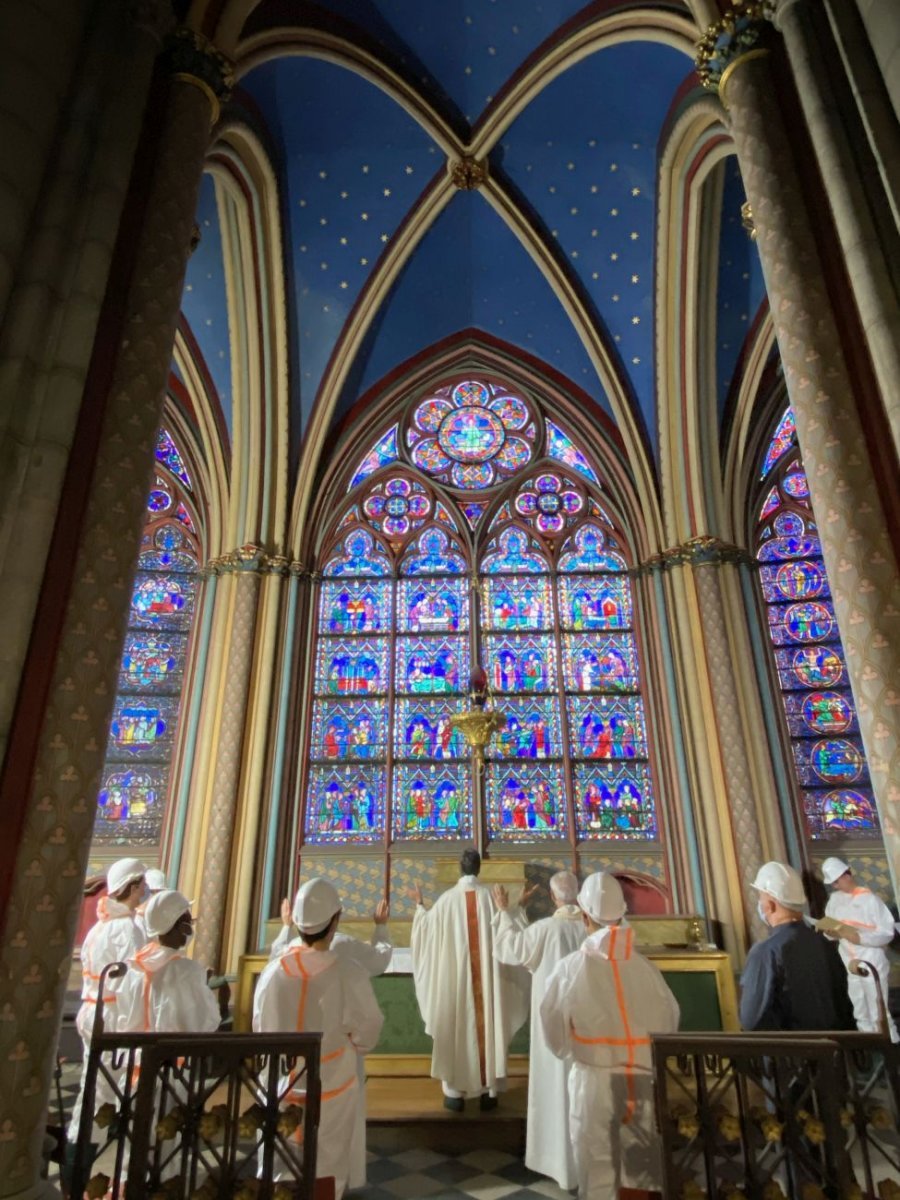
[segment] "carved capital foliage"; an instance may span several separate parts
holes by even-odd
[[[720,20],[709,27],[698,44],[696,63],[698,75],[705,89],[721,93],[726,76],[737,62],[748,55],[767,53],[775,7],[774,0],[736,0]]]
[[[746,549],[708,535],[703,535],[690,539],[681,545],[669,548],[656,555],[651,556],[637,567],[633,574],[639,575],[672,569],[677,566],[718,566],[724,564],[741,564],[751,566],[758,565]]]
[[[228,102],[234,83],[233,63],[200,33],[184,28],[178,28],[167,38],[164,51],[166,65],[173,79],[198,87],[207,97],[211,106],[213,124],[217,120],[221,105]]]
[[[480,161],[470,157],[466,157],[449,163],[448,167],[452,182],[457,189],[464,190],[477,190],[487,182],[488,170],[486,161]]]
[[[282,577],[308,577],[308,573],[303,563],[289,559],[284,555],[274,552],[270,553],[257,545],[249,543],[208,561],[203,570],[203,575],[253,574]]]

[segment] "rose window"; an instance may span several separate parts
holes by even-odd
[[[556,534],[563,530],[567,523],[567,519],[576,516],[583,508],[583,498],[569,480],[548,472],[539,476],[525,485],[516,498],[515,503],[516,511],[544,534]]]
[[[365,514],[375,529],[388,535],[404,536],[412,529],[418,528],[431,511],[431,500],[425,489],[416,483],[400,477],[388,479],[384,484],[378,485],[367,498],[363,506]]]
[[[475,381],[465,381],[452,388],[443,388],[417,406],[406,438],[416,467],[457,488],[467,490],[488,488],[525,466],[532,458],[536,427],[528,403],[499,386]]]

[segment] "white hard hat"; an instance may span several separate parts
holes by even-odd
[[[158,868],[151,868],[146,871],[145,875],[145,879],[148,889],[153,892],[158,892],[167,889],[167,880],[164,872]]]
[[[189,912],[192,903],[176,890],[161,890],[152,896],[146,905],[144,912],[144,922],[147,934],[152,938],[169,932],[185,912]]]
[[[124,858],[112,864],[109,868],[107,874],[107,891],[111,896],[115,896],[124,889],[126,885],[145,876],[147,868],[144,863],[135,858]]]
[[[822,863],[822,874],[824,883],[829,886],[834,883],[844,874],[851,870],[850,866],[844,861],[836,857],[829,857]]]
[[[578,905],[595,924],[602,924],[617,921],[623,917],[626,911],[626,903],[621,886],[616,878],[610,873],[601,871],[589,875],[585,880],[578,894]]]
[[[295,925],[304,933],[315,933],[325,928],[334,915],[342,909],[341,900],[336,888],[324,878],[316,877],[305,882],[299,889],[296,895],[292,912],[292,918]]]
[[[807,902],[802,880],[799,874],[793,867],[773,860],[761,866],[754,881],[751,885],[756,890],[771,896],[786,907],[797,909],[803,908]]]

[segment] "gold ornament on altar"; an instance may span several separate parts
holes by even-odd
[[[461,732],[479,764],[483,762],[485,750],[494,734],[502,728],[505,722],[505,715],[495,710],[486,708],[489,690],[486,672],[481,666],[474,666],[470,676],[470,695],[471,705],[468,711],[451,716],[450,725]]]

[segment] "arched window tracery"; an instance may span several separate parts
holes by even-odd
[[[780,419],[764,456],[755,536],[761,583],[798,787],[807,834],[813,840],[879,837],[879,824],[840,639],[816,525],[809,502],[809,490],[796,439],[792,412],[789,407]]]
[[[148,495],[146,520],[135,580],[99,795],[93,844],[100,848],[105,846],[153,848],[160,843],[177,729],[197,583],[200,550],[193,508],[193,489],[184,461],[168,430],[160,428],[155,451],[158,470]]]
[[[479,822],[494,842],[581,840],[640,841],[658,837],[638,660],[633,601],[624,548],[603,502],[599,477],[581,447],[534,402],[497,380],[464,379],[423,393],[373,444],[349,480],[348,504],[325,545],[318,608],[312,720],[303,832],[306,843],[402,844],[431,839],[471,839]],[[482,792],[474,785],[470,752],[449,718],[465,708],[470,669],[483,665],[504,723],[486,754]]]

